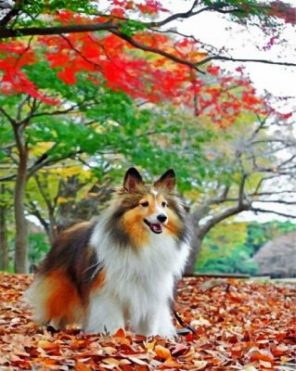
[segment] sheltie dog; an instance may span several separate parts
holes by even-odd
[[[170,169],[151,186],[146,185],[136,168],[130,168],[125,174],[123,185],[117,192],[111,204],[97,221],[77,224],[61,233],[38,269],[36,277],[26,296],[35,310],[36,319],[40,324],[49,325],[59,330],[72,323],[79,324],[87,332],[104,332],[113,333],[120,328],[127,328],[137,333],[145,335],[175,336],[171,313],[171,305],[176,278],[181,276],[189,251],[189,237],[185,209],[180,199],[174,192],[176,180],[174,171]]]

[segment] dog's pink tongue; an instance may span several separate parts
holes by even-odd
[[[156,224],[151,224],[151,227],[154,232],[158,233],[162,231],[162,229],[161,224],[155,223]]]

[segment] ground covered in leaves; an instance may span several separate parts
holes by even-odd
[[[86,335],[73,330],[53,334],[44,329],[39,328],[32,322],[30,309],[21,301],[22,293],[32,280],[31,276],[0,274],[0,370],[72,370],[79,371],[102,370],[142,371],[151,370],[241,370],[248,371],[265,370],[295,370],[296,310],[296,287],[229,279],[184,278],[178,286],[177,304],[175,308],[183,321],[191,324],[195,332],[171,341],[159,337],[147,338],[120,330],[114,336]]]

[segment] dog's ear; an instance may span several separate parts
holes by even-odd
[[[170,192],[174,190],[176,183],[176,177],[175,173],[173,169],[168,169],[154,184],[154,186],[157,188],[161,188],[169,191]]]
[[[127,170],[127,171],[124,178],[123,186],[125,190],[131,193],[134,192],[139,185],[143,185],[144,183],[142,178],[140,174],[137,170],[136,168],[132,167]]]

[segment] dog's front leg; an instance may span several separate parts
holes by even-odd
[[[107,295],[98,295],[91,298],[88,314],[84,328],[86,332],[93,333],[108,333],[112,334],[116,332],[119,328],[124,328],[125,324],[123,311],[121,307],[114,297]]]
[[[149,312],[144,318],[143,317],[135,327],[134,325],[134,331],[138,333],[142,334],[146,336],[160,335],[160,336],[172,338],[176,335],[176,331],[172,321],[171,311],[169,305],[164,303],[153,306],[151,306]]]
[[[167,304],[163,304],[159,309],[158,313],[157,324],[157,334],[164,337],[172,338],[177,335],[176,334],[176,330],[173,324],[170,306]]]

